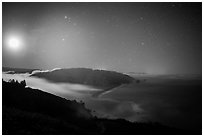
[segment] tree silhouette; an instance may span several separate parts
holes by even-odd
[[[26,81],[24,80],[19,83],[24,87],[26,86]]]

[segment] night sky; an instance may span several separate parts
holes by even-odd
[[[118,3],[3,3],[2,24],[3,32],[2,65],[7,67],[30,68],[48,69],[59,68],[68,68],[79,67],[94,68],[110,70],[114,70],[122,72],[141,72],[155,74],[202,74],[202,3],[124,3],[120,2]]]

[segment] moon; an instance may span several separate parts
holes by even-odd
[[[13,37],[9,37],[7,41],[7,45],[9,49],[13,51],[17,51],[21,50],[22,46],[22,44],[23,44],[21,39],[20,38],[16,36],[11,36]]]

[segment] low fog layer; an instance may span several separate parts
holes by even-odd
[[[40,78],[29,77],[30,74],[7,74],[3,73],[3,79],[6,80],[12,79],[16,79],[20,81],[25,79],[27,84],[29,87],[41,89],[45,91],[68,99],[75,99],[84,101],[87,107],[93,110],[95,115],[103,117],[116,118],[124,118],[131,121],[150,121],[159,122],[170,126],[188,129],[197,128],[201,128],[202,109],[201,108],[202,102],[201,93],[202,91],[201,80],[196,78],[192,79],[188,78],[169,77],[147,76],[140,76],[140,83],[134,83],[120,86],[109,91],[103,92],[98,98],[92,95],[102,91],[102,89],[98,89],[88,86],[78,84],[58,83],[50,82]]]

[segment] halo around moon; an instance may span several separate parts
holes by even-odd
[[[8,44],[9,48],[12,50],[19,50],[21,45],[21,43],[20,39],[19,39],[16,37],[11,37],[10,39],[9,37]]]
[[[11,52],[20,52],[23,48],[23,44],[24,46],[23,40],[20,36],[16,35],[9,35],[11,36],[7,36],[6,41],[6,46],[8,51]]]

